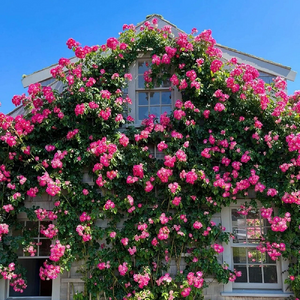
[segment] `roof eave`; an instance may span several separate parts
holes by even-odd
[[[275,76],[279,76],[283,77],[288,80],[294,81],[297,73],[289,67],[280,64],[246,53],[237,50],[223,45],[217,44],[217,47],[222,48],[223,56],[226,60],[230,60],[233,56],[237,58],[239,63],[243,63],[244,62],[249,64],[249,62],[260,71],[265,72],[271,74]],[[27,76],[22,79],[22,83],[24,87],[28,87],[29,85],[34,83],[43,81],[47,79],[51,78],[50,70],[58,65],[55,64],[35,72]],[[167,24],[171,26],[178,32],[184,32],[175,25],[168,21],[164,19],[161,15],[157,14],[146,15],[146,20],[143,21],[137,24],[137,29],[141,26],[147,21],[151,19],[156,17],[162,22]],[[72,63],[78,61],[78,57],[74,57],[70,59]]]

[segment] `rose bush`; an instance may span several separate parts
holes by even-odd
[[[69,269],[74,261],[86,261],[81,271],[85,286],[81,299],[103,295],[108,299],[200,299],[207,284],[205,280],[208,275],[225,284],[240,275],[217,258],[223,251],[222,243],[228,243],[231,235],[220,225],[212,221],[213,215],[236,201],[237,197],[247,197],[249,189],[256,190],[256,198],[251,200],[251,207],[257,207],[258,200],[263,207],[262,214],[273,228],[261,239],[275,260],[281,256],[290,262],[288,283],[299,297],[300,219],[299,206],[300,136],[299,132],[300,92],[288,97],[286,93],[286,81],[277,77],[273,85],[266,85],[259,77],[258,71],[251,66],[237,63],[235,58],[225,63],[210,30],[188,35],[181,32],[175,39],[168,25],[158,30],[155,18],[151,23],[147,21],[137,33],[133,25],[124,25],[120,38],[109,38],[103,46],[82,46],[71,38],[67,43],[79,60],[75,63],[64,58],[50,71],[53,77],[65,85],[62,93],[37,83],[29,86],[28,95],[15,96],[12,103],[25,106],[27,115],[14,117],[0,113],[0,273],[18,292],[27,287],[17,263],[17,248],[22,247],[35,256],[32,232],[25,229],[19,236],[9,234],[14,228],[19,229],[17,214],[25,211],[29,220],[52,220],[55,225],[40,228],[42,234],[52,239],[51,255],[40,270],[42,280],[56,278],[58,273]],[[132,76],[129,72],[131,66],[142,54],[152,62],[144,75],[146,88],[150,89],[170,80],[171,89],[180,89],[183,99],[177,101],[171,115],[163,114],[157,118],[151,114],[140,127],[130,126],[134,121],[127,107],[133,102],[124,91]],[[23,206],[25,199],[45,193],[53,197],[53,211]],[[164,155],[164,159],[156,159],[149,150],[153,146]],[[81,180],[86,169],[94,184],[88,184]],[[241,206],[241,213],[245,215],[249,212],[248,206]],[[107,220],[107,226],[101,227],[98,220]],[[261,245],[257,248],[263,252],[267,249]],[[171,264],[177,267],[171,271]]]

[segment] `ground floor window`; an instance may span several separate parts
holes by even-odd
[[[39,271],[46,259],[49,258],[50,252],[51,240],[40,233],[41,228],[47,228],[51,222],[47,221],[38,221],[20,220],[21,226],[22,229],[13,231],[13,234],[20,235],[23,229],[24,228],[32,233],[33,242],[25,249],[21,247],[18,250],[18,263],[26,270],[27,288],[22,292],[24,293],[15,292],[11,286],[9,289],[9,297],[24,297],[28,296],[32,297],[51,296],[52,294],[52,280],[41,280],[39,275]]]
[[[252,285],[258,288],[280,288],[281,286],[279,262],[272,260],[270,256],[265,252],[263,253],[257,249],[262,236],[270,229],[270,225],[267,220],[262,218],[259,209],[250,209],[246,215],[238,209],[233,207],[231,210],[231,226],[234,237],[231,243],[233,265],[234,269],[242,272],[242,276],[236,279],[234,286],[241,287],[246,284],[250,286]]]
[[[9,295],[10,297],[14,297],[35,296],[51,296],[52,294],[52,280],[41,280],[39,276],[39,270],[45,260],[46,259],[33,259],[29,258],[31,259],[19,259],[19,262],[21,266],[25,268],[27,272],[26,277],[27,275],[27,287],[21,295],[19,292],[15,292],[10,286]]]

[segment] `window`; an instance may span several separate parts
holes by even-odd
[[[129,106],[129,113],[135,120],[135,125],[140,125],[143,119],[148,118],[149,114],[154,114],[158,119],[165,111],[168,115],[172,110],[177,99],[181,99],[181,95],[176,88],[171,90],[171,85],[169,80],[162,81],[162,84],[158,85],[151,89],[146,89],[145,84],[144,73],[149,70],[151,63],[150,58],[140,58],[130,67],[130,72],[133,76],[133,81],[129,83],[128,90],[128,94],[132,101],[132,105]]]
[[[154,88],[150,90],[145,90],[145,85],[144,72],[149,71],[150,62],[147,60],[137,61],[137,78],[135,84],[136,84],[137,110],[137,119],[139,122],[146,118],[151,114],[157,115],[155,116],[158,117],[166,111],[168,115],[171,111],[172,106],[171,97],[171,92],[169,91],[170,83],[169,81],[164,81],[161,85]]]
[[[150,153],[152,156],[153,157],[160,160],[163,160],[165,156],[164,152],[160,151],[157,149],[157,145],[155,144],[149,144],[148,147],[148,149]]]
[[[254,288],[259,288],[259,284],[262,284],[261,288],[281,288],[281,282],[279,281],[280,273],[279,261],[273,261],[266,252],[262,253],[255,248],[259,245],[260,237],[267,232],[270,228],[269,224],[266,219],[261,218],[259,210],[252,209],[254,210],[249,211],[247,215],[242,215],[237,208],[231,208],[231,215],[232,233],[234,234],[234,238],[231,243],[233,260],[233,267],[238,271],[242,271],[242,276],[238,277],[233,286],[238,288],[243,287],[246,283],[250,288],[253,284]]]
[[[22,267],[26,269],[27,287],[23,293],[15,292],[12,287],[9,287],[8,292],[9,299],[13,299],[23,297],[30,296],[30,299],[40,299],[41,296],[43,300],[44,299],[51,299],[52,291],[52,280],[41,280],[39,276],[39,270],[41,266],[43,266],[44,261],[49,258],[51,241],[46,237],[40,234],[40,230],[41,226],[47,227],[51,222],[45,221],[36,221],[20,220],[22,227],[32,232],[33,237],[34,241],[30,246],[24,249],[21,246],[18,251],[19,262]],[[18,235],[22,234],[21,230],[15,231],[11,234]]]
[[[258,77],[261,79],[266,83],[269,84],[274,83],[273,78],[274,80],[276,76],[266,73],[263,72],[259,72],[260,76]]]
[[[251,209],[246,216],[239,212],[240,205],[245,203],[245,200],[238,200],[237,204],[223,208],[221,213],[222,225],[226,227],[226,231],[233,233],[233,238],[228,244],[224,244],[223,262],[228,264],[230,269],[235,269],[242,272],[242,276],[237,278],[235,282],[230,282],[224,286],[223,296],[250,296],[271,297],[286,297],[291,294],[287,291],[287,285],[283,282],[288,274],[282,272],[288,268],[288,262],[282,259],[276,261],[272,260],[267,253],[262,253],[256,249],[259,244],[260,236],[266,233],[270,228],[269,222],[261,217],[259,209]]]

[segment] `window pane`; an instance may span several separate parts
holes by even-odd
[[[148,94],[146,93],[138,93],[138,105],[148,105]]]
[[[277,283],[277,273],[276,266],[264,266],[264,283]]]
[[[161,109],[162,114],[166,112],[169,116],[171,112],[171,106],[162,106]]]
[[[247,226],[260,226],[260,221],[258,212],[254,211],[250,211],[246,217],[247,219]]]
[[[145,87],[145,83],[144,76],[143,75],[139,75],[138,78],[138,88],[140,88],[144,89]]]
[[[262,267],[259,265],[250,265],[249,268],[249,282],[252,283],[262,283]]]
[[[259,243],[260,239],[260,238],[262,234],[260,227],[248,227],[247,230],[247,238],[249,243]]]
[[[20,259],[19,262],[22,267],[26,269],[27,284],[28,286],[27,287],[21,295],[19,292],[15,292],[12,287],[10,287],[9,296],[21,297],[28,296],[51,296],[52,292],[52,280],[46,280],[44,281],[39,279],[39,270],[42,265],[44,261],[44,259]]]
[[[138,110],[139,115],[138,118],[140,120],[144,120],[142,119],[148,118],[149,113],[148,112],[148,107],[139,107]]]
[[[150,114],[154,114],[157,118],[158,117],[161,115],[161,107],[159,106],[151,106],[150,109]]]
[[[32,236],[36,236],[37,237],[39,233],[38,222],[34,221],[26,221],[26,229],[32,232]]]
[[[246,221],[244,216],[238,213],[239,212],[235,209],[233,210],[232,211],[232,225],[236,227],[243,227],[243,229],[246,225]]]
[[[20,245],[17,251],[17,255],[21,257],[22,256],[24,256],[23,247],[21,246]]]
[[[162,92],[161,94],[162,100],[162,104],[171,104],[171,92]]]
[[[248,259],[248,263],[251,264],[261,264],[265,259],[265,253],[261,253],[261,252],[255,249],[248,249],[247,253]]]
[[[265,83],[269,84],[273,83],[273,78],[275,77],[263,75],[258,77],[263,80]]]
[[[238,228],[234,227],[233,230],[234,240],[233,238],[233,243],[246,243],[246,229],[244,228]]]
[[[163,79],[162,86],[163,87],[168,87],[172,84],[170,84],[170,80],[168,79],[164,80]]]
[[[234,265],[234,267],[237,271],[241,271],[242,275],[241,277],[237,277],[235,282],[247,282],[247,271],[246,266],[244,266]]]
[[[50,254],[50,250],[51,240],[47,239],[40,239],[41,246],[40,244],[39,249],[39,255],[42,256],[49,256]]]
[[[150,95],[150,105],[159,105],[160,103],[160,93],[158,92],[151,92]]]
[[[147,66],[147,64],[150,65],[148,64],[150,63],[146,63],[145,61],[142,61],[138,62],[138,74],[144,74],[145,71],[149,69],[149,66]]]
[[[234,263],[246,263],[246,249],[244,248],[239,248],[235,247],[234,249],[233,247],[233,259]]]

